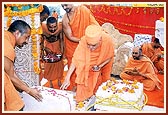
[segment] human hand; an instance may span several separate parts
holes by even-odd
[[[92,67],[92,69],[94,72],[99,71],[100,71],[101,68],[98,66],[96,65]]]
[[[137,68],[136,67],[131,71],[135,72],[138,72]]]
[[[33,97],[38,101],[40,101],[38,102],[42,101],[43,98],[41,94],[39,93],[41,92],[36,89],[30,88],[28,92],[27,93]]]
[[[135,67],[132,71],[132,75],[140,75],[140,74],[137,68]]]
[[[140,75],[139,71],[132,71],[132,75]]]
[[[129,70],[124,72],[127,73],[125,74],[132,75],[132,71]]]
[[[140,75],[139,70],[138,72],[137,68],[132,69],[134,70],[129,70],[125,72],[126,74],[131,75]]]
[[[63,90],[68,88],[70,84],[70,81],[69,80],[65,80],[61,86],[60,89]]]

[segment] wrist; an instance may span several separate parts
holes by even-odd
[[[98,68],[102,68],[102,65],[99,65]]]
[[[145,77],[145,75],[143,74],[139,74],[143,77]]]
[[[28,95],[30,93],[31,89],[32,88],[29,88],[25,91]]]

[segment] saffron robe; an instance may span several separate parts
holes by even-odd
[[[40,79],[44,78],[43,77],[48,80],[55,80],[57,79],[62,80],[63,78],[64,66],[63,59],[60,60],[60,61],[53,63],[47,63],[43,62],[44,64],[44,74],[40,73]],[[60,54],[64,55],[63,52],[62,50],[61,52],[61,44],[62,46],[60,39],[63,39],[59,37],[61,36],[60,35],[62,30],[62,24],[60,23],[58,23],[58,27],[56,31],[54,33],[55,37],[56,35],[58,39],[59,38],[57,41],[51,43],[46,40],[43,37],[44,41],[44,47],[48,48],[53,52],[57,54],[58,54],[62,53]],[[43,32],[43,34],[47,36],[47,37],[51,35],[52,33],[49,31],[48,30],[46,24],[42,24]]]
[[[82,5],[80,6],[78,6],[74,13],[74,15],[70,21],[69,24],[71,28],[72,32],[72,36],[79,38],[82,38],[80,37],[84,36],[85,31],[86,27],[92,24],[94,24],[99,25],[95,18],[93,16],[89,9]],[[69,68],[72,60],[73,54],[78,44],[79,43],[73,42],[70,40],[65,36],[64,38],[65,42],[65,53],[67,54],[65,54],[68,61],[68,66]],[[76,75],[74,71],[73,73],[70,80],[71,83],[69,87],[68,86],[68,90],[72,90],[75,85],[76,87],[75,81]]]
[[[152,43],[144,43],[142,46],[142,53],[150,58],[153,63],[157,69],[159,71],[163,71],[164,69],[164,61],[160,59],[158,61],[158,55],[161,55],[162,53],[160,48],[156,49],[153,48],[151,44]]]
[[[77,83],[76,100],[77,102],[82,101],[90,97],[95,93],[98,88],[99,85],[106,81],[110,79],[110,75],[112,68],[113,59],[114,55],[114,44],[109,35],[103,32],[102,37],[101,45],[95,50],[93,51],[89,51],[91,50],[87,47],[86,36],[82,37],[75,51],[72,59],[72,63],[74,64],[76,68],[76,72],[77,76],[75,80],[75,83]],[[110,62],[103,66],[100,71],[96,72],[94,72],[92,71],[92,67],[95,65],[99,65],[108,59],[111,58]]]
[[[19,94],[15,88],[7,73],[4,70],[4,110],[7,111],[19,111],[22,107],[23,109],[24,103]],[[16,43],[15,38],[13,34],[7,31],[5,31],[4,34],[4,57],[10,58],[9,59],[13,62],[14,62],[15,54],[14,48]]]
[[[130,57],[125,67],[123,72],[121,72],[120,76],[122,79],[131,80],[133,81],[136,80],[143,83],[145,91],[146,90],[151,91],[155,89],[155,87],[156,87],[160,89],[160,86],[161,82],[158,78],[156,72],[156,70],[153,64],[150,59],[146,56],[143,56],[142,59],[138,60],[134,60],[133,57]],[[140,73],[145,75],[145,77],[138,75],[129,75],[125,73],[127,71],[132,70],[136,67],[137,69]]]

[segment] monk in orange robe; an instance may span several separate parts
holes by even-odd
[[[42,97],[38,91],[34,89],[29,88],[26,84],[23,83],[15,73],[14,71],[14,67],[13,62],[14,64],[15,54],[14,48],[17,44],[18,47],[22,47],[26,42],[26,41],[30,36],[31,29],[29,25],[25,22],[20,20],[15,20],[10,26],[8,30],[9,31],[4,31],[4,110],[7,111],[18,111],[24,108],[24,103],[19,94],[15,88],[15,87],[26,92],[30,95],[32,96],[39,101],[41,101]]]
[[[157,69],[159,73],[163,73],[164,71],[164,62],[161,58],[162,53],[160,48],[161,46],[158,38],[155,38],[154,42],[148,43],[144,43],[142,46],[142,53],[150,58],[153,63]]]
[[[82,5],[78,6],[74,6],[73,4],[62,4],[63,9],[67,12],[66,13],[63,17],[63,30],[65,34],[65,54],[68,61],[68,66],[69,68],[72,60],[72,58],[73,54],[79,42],[81,37],[84,35],[85,30],[88,25],[93,24],[99,25],[97,21],[96,21],[94,17],[88,8]],[[68,90],[72,90],[75,91],[76,87],[75,80],[76,76],[75,72],[74,72],[71,78],[71,84],[68,89]]]
[[[114,44],[109,35],[104,32],[100,26],[94,25],[89,25],[86,29],[85,34],[86,35],[82,37],[80,42],[75,51],[73,56],[71,65],[68,71],[63,84],[60,89],[66,89],[70,84],[70,78],[72,74],[76,67],[76,71],[77,76],[75,80],[75,83],[77,83],[76,97],[76,101],[79,102],[89,98],[90,97],[96,92],[100,84],[110,79],[110,75],[112,68],[113,59],[114,55]],[[101,82],[97,82],[100,81],[101,79]]]
[[[41,23],[45,21],[47,21],[45,20],[49,17],[50,13],[49,8],[45,5],[43,5],[43,9],[41,13],[40,11],[40,21]]]
[[[53,87],[52,81],[54,80],[58,80],[57,82],[58,87],[62,86],[61,85],[61,81],[63,77],[64,67],[63,58],[62,58],[64,54],[63,42],[62,31],[62,25],[61,23],[57,23],[57,19],[54,17],[49,17],[47,20],[47,24],[43,24],[42,26],[43,30],[43,35],[42,45],[42,55],[41,53],[42,59],[41,66],[43,66],[44,72],[41,72],[40,74],[40,78],[44,77],[46,79],[50,82],[50,87],[54,88]],[[56,55],[60,54],[61,56],[59,60],[55,60],[55,62],[51,62],[43,59],[44,57],[44,55],[46,56],[52,55]],[[43,53],[46,53],[44,54]]]
[[[156,73],[156,69],[155,69],[153,64],[149,58],[147,56],[143,55],[142,54],[142,49],[139,47],[134,47],[132,53],[132,57],[130,57],[127,63],[123,72],[121,72],[120,76],[122,79],[129,80],[133,80],[131,81],[137,80],[139,82],[143,83],[144,87],[144,89],[148,91],[152,91],[156,88],[160,89],[161,82],[158,78]]]
[[[58,13],[54,10],[52,14],[52,17],[56,17],[54,18],[58,19]]]

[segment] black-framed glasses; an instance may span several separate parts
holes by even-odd
[[[132,52],[132,54],[138,54],[138,52]]]

